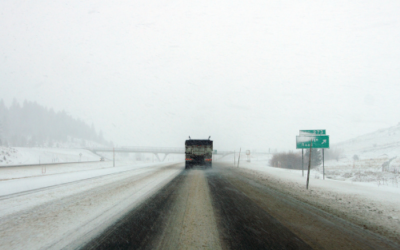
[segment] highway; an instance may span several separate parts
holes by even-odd
[[[387,239],[296,199],[287,194],[281,193],[278,188],[267,186],[252,175],[240,171],[226,163],[214,163],[212,170],[195,169],[191,170],[183,170],[173,179],[161,189],[138,206],[131,210],[97,235],[77,248],[83,249],[399,249],[399,245]]]
[[[375,234],[367,220],[360,222],[350,220],[358,210],[343,215],[330,213],[323,207],[314,205],[284,188],[278,179],[261,178],[260,172],[234,167],[230,163],[214,162],[212,169],[196,169],[184,170],[184,163],[169,163],[123,164],[115,169],[111,163],[100,162],[96,163],[48,166],[48,172],[44,174],[34,167],[16,168],[17,172],[11,173],[12,168],[3,168],[0,173],[6,177],[0,183],[3,188],[0,198],[0,249],[400,249],[399,240],[389,234]],[[323,192],[313,195],[322,196]],[[393,230],[393,236],[399,233]]]

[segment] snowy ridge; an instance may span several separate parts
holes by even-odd
[[[400,152],[400,123],[398,125],[370,133],[332,145],[332,148],[342,149],[344,154],[351,157],[355,154],[362,158],[377,158],[386,156],[387,157],[392,157],[397,156]]]

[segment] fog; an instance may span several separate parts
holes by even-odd
[[[56,111],[65,110],[74,117],[81,119],[103,131],[105,139],[122,146],[182,146],[185,138],[213,138],[215,149],[228,150],[241,148],[263,150],[274,149],[295,150],[295,137],[300,129],[326,129],[332,144],[382,128],[400,123],[398,96],[400,92],[400,1],[394,1],[245,1],[103,1],[44,1],[0,1],[0,97],[9,106],[13,99],[35,101]]]

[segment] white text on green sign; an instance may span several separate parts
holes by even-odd
[[[324,135],[322,136],[296,136],[296,147],[297,149],[306,148],[310,148],[311,143],[312,141],[312,148],[329,148],[329,136]]]
[[[300,130],[299,135],[309,136],[314,135],[326,135],[326,130],[324,129],[321,129],[317,130]]]

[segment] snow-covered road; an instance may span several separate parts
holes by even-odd
[[[241,162],[239,170],[247,174],[257,177],[259,181],[278,190],[283,193],[288,194],[303,202],[310,204],[323,210],[329,213],[351,222],[373,232],[384,236],[399,243],[400,235],[400,201],[399,197],[400,193],[400,188],[392,185],[379,185],[375,183],[356,182],[327,179],[323,180],[319,171],[312,170],[310,174],[310,183],[309,190],[305,189],[307,172],[302,177],[302,171],[289,169],[275,168],[267,165],[266,162],[254,163]]]
[[[186,249],[335,249],[400,249],[398,244],[380,235],[325,211],[307,202],[303,202],[283,189],[285,185],[276,182],[271,178],[267,181],[258,177],[260,172],[254,173],[242,168],[233,167],[231,163],[214,162],[212,169],[204,169],[196,168],[183,171],[175,178],[138,207],[127,214],[101,234],[85,245],[80,245],[85,250],[97,249],[101,250],[116,249],[169,249],[173,250]]]
[[[78,246],[106,228],[126,212],[130,210],[156,191],[181,172],[183,168],[182,164],[168,164],[126,165],[114,168],[106,167],[99,162],[98,168],[91,166],[89,170],[84,167],[78,171],[72,166],[73,172],[68,171],[68,166],[62,166],[64,171],[47,175],[29,177],[29,175],[15,179],[9,178],[0,182],[0,249],[39,249],[43,248],[58,249],[68,247]],[[10,170],[6,173],[10,176]]]

